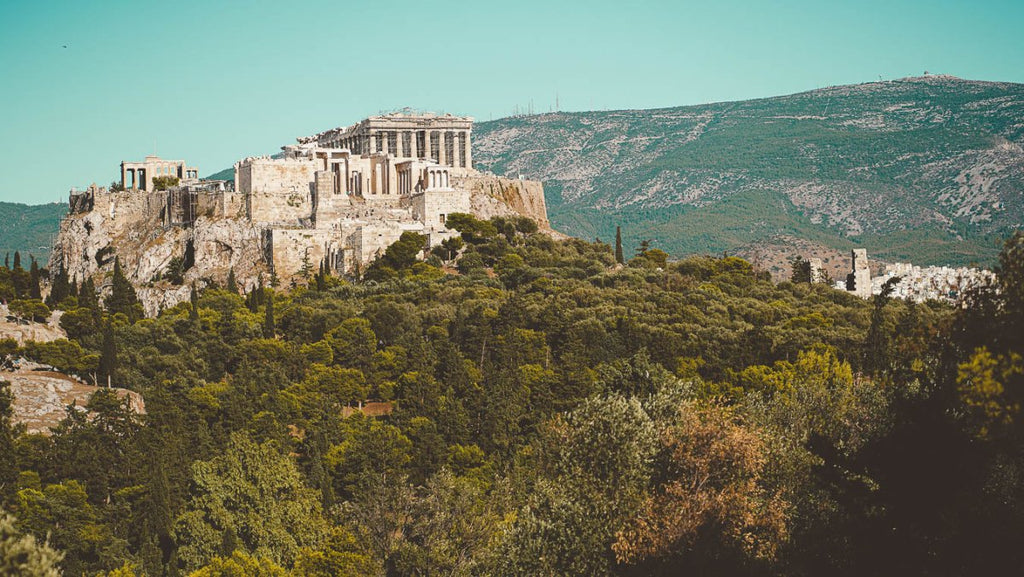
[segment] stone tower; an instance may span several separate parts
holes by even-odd
[[[852,271],[848,274],[846,284],[847,291],[852,292],[862,298],[870,298],[871,294],[871,277],[866,249],[853,249],[851,253],[852,267]]]

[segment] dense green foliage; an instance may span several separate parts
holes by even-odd
[[[62,550],[65,574],[234,575],[607,575],[746,574],[753,575],[992,574],[1021,567],[1024,506],[1021,408],[1024,234],[1006,244],[998,291],[979,291],[966,309],[881,298],[869,303],[818,284],[773,283],[740,258],[696,257],[672,263],[646,245],[622,268],[608,244],[553,240],[514,221],[451,215],[464,236],[453,275],[408,257],[423,248],[421,238],[403,237],[387,259],[388,273],[371,282],[327,277],[288,292],[259,288],[244,296],[212,287],[149,320],[100,309],[89,293],[58,303],[77,327],[68,343],[8,352],[70,365],[103,362],[113,383],[144,394],[147,414],[134,416],[116,396],[101,390],[89,403],[90,416],[72,408],[52,436],[24,435],[0,420],[12,451],[0,484],[1,505],[17,517],[17,528]],[[391,403],[373,413],[365,401]]]
[[[35,256],[44,264],[48,261],[53,236],[57,233],[61,219],[66,215],[68,208],[64,202],[35,205],[27,205],[15,203],[0,202],[0,242],[0,255],[21,251],[22,254]]]

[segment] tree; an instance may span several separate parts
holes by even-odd
[[[226,290],[234,294],[238,294],[238,287],[235,273],[233,267],[229,269],[229,271],[226,282]]]
[[[805,260],[800,256],[798,255],[791,260],[791,282],[808,284],[812,282],[811,275],[811,268],[809,260]]]
[[[402,232],[401,237],[387,248],[384,254],[372,263],[366,274],[366,279],[377,280],[386,280],[390,275],[404,271],[412,267],[418,260],[418,256],[425,248],[427,237],[411,231]]]
[[[124,274],[118,257],[115,257],[115,261],[113,274],[111,295],[106,299],[105,304],[107,311],[111,314],[115,314],[120,313],[124,314],[133,322],[138,319],[140,310],[138,298],[133,286]]]
[[[266,301],[263,328],[264,338],[273,339],[276,335],[276,329],[274,311],[274,294],[272,291],[266,295]]]
[[[41,274],[38,264],[35,258],[30,256],[31,263],[30,266],[29,298],[41,300],[42,299],[40,286]]]
[[[215,557],[206,565],[190,574],[189,577],[287,577],[288,573],[279,565],[268,559],[254,557],[240,550],[235,550],[223,557]]]
[[[674,423],[663,432],[661,441],[667,458],[664,479],[654,493],[647,498],[627,525],[617,534],[613,549],[619,562],[633,563],[650,558],[669,558],[690,554],[702,531],[714,531],[717,537],[710,543],[713,549],[734,547],[755,558],[772,558],[787,536],[787,504],[781,497],[765,489],[764,478],[768,463],[768,448],[755,432],[743,426],[735,410],[723,406],[686,403],[681,406]],[[699,552],[717,558],[721,553],[709,551]]]
[[[871,374],[877,376],[886,371],[890,364],[890,337],[885,314],[885,309],[897,284],[901,281],[901,277],[893,277],[885,282],[879,294],[874,297],[874,305],[871,318],[871,323],[865,340],[864,369]]]
[[[176,176],[166,175],[168,176],[157,176],[152,179],[154,191],[166,190],[179,185],[180,179]]]
[[[616,229],[615,248],[615,262],[621,264],[625,263],[624,258],[621,231],[621,227],[617,225]]]
[[[62,574],[58,566],[64,555],[53,549],[46,543],[38,543],[34,536],[24,534],[17,529],[15,518],[0,509],[0,575],[12,577],[58,577]]]
[[[50,308],[55,308],[62,302],[72,294],[67,271],[62,262],[56,272],[53,276],[53,280],[51,284],[51,290],[45,302]]]
[[[654,423],[637,400],[611,396],[607,398],[586,400],[575,410],[553,421],[538,449],[542,451],[536,465],[539,477],[530,488],[528,503],[519,511],[504,543],[500,561],[502,574],[563,575],[607,575],[612,573],[616,560],[611,548],[617,534],[643,503],[644,492],[649,482],[658,446],[658,436]]]
[[[185,511],[177,518],[174,531],[179,545],[178,557],[186,569],[193,570],[211,562],[215,557],[230,555],[238,551],[279,564],[291,564],[302,547],[317,547],[327,534],[328,525],[322,514],[318,492],[306,486],[293,462],[272,442],[257,444],[245,433],[233,433],[223,454],[208,461],[196,462],[192,467],[193,492]]]
[[[199,322],[199,298],[197,289],[194,282],[191,287],[190,296],[189,319],[194,322]]]
[[[91,276],[87,276],[80,286],[78,293],[78,303],[80,307],[88,309],[98,313],[99,311],[99,305],[95,286]]]
[[[117,369],[117,351],[112,322],[108,319],[103,328],[103,334],[102,347],[98,371],[100,378],[109,383],[112,379]]]
[[[0,498],[10,492],[18,474],[18,469],[16,461],[15,442],[15,433],[11,421],[13,414],[12,404],[14,399],[11,391],[9,382],[0,379]]]

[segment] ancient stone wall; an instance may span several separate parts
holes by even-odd
[[[414,217],[423,222],[426,228],[444,229],[447,217],[453,213],[472,213],[471,197],[463,190],[428,190],[428,191],[414,195],[410,199]]]
[[[243,181],[237,189],[246,196],[248,218],[256,223],[295,224],[312,216],[312,185],[315,180],[316,164],[313,159],[258,159],[243,163],[238,167],[238,172]]]

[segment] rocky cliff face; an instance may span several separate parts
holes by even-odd
[[[540,182],[506,178],[483,174],[455,180],[454,186],[468,190],[471,194],[471,204],[474,214],[481,218],[490,218],[494,216],[519,215],[528,217],[537,222],[541,230],[551,232],[551,227],[548,218],[543,186]]]
[[[652,238],[656,246],[679,256],[689,253],[735,251],[780,236],[800,237],[843,251],[862,245],[874,255],[929,264],[990,262],[998,252],[998,239],[1020,226],[1024,208],[1024,85],[963,80],[946,76],[926,77],[830,88],[776,98],[665,109],[545,114],[479,123],[474,130],[474,158],[483,170],[544,181],[551,222],[558,230],[581,237],[611,239],[620,224],[628,245]]]
[[[192,282],[203,286],[212,281],[223,284],[233,268],[240,285],[246,288],[254,285],[261,274],[266,281],[270,279],[264,261],[260,229],[243,219],[199,217],[191,227],[166,227],[152,218],[126,222],[125,215],[112,217],[100,209],[86,213],[70,215],[63,221],[54,252],[54,258],[62,260],[71,278],[80,280],[93,275],[98,289],[105,290],[109,283],[115,253],[120,260],[126,275],[136,286],[140,300],[149,315],[188,299]],[[178,259],[183,269],[183,284],[174,284],[166,277],[174,259]]]

